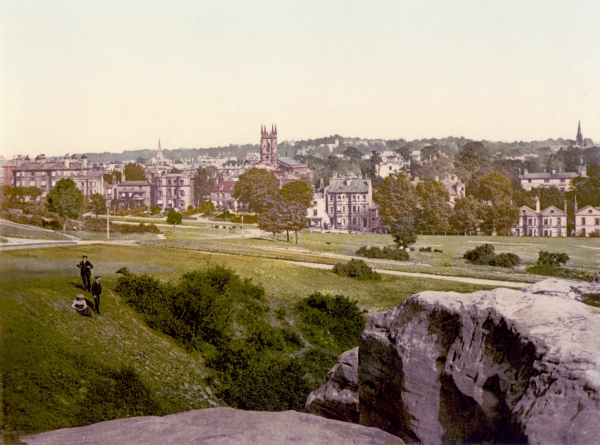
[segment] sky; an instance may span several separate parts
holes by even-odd
[[[16,154],[47,155],[156,148],[159,137],[163,148],[196,148],[260,142],[260,124],[278,124],[279,140],[309,139],[338,134],[342,136],[407,140],[451,136],[503,141],[575,138],[577,122],[581,120],[584,137],[600,139],[600,1],[541,0],[363,0],[218,0],[107,0],[99,1],[61,0],[0,0],[0,154],[10,158]]]

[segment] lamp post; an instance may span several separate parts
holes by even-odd
[[[107,240],[111,239],[110,238],[109,228],[109,224],[110,206],[110,201],[107,201],[107,228],[106,226],[107,234]]]
[[[242,228],[241,232],[241,236],[244,237],[244,215],[242,212],[241,219]]]

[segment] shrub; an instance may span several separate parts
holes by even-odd
[[[443,253],[443,252],[441,249],[437,249],[437,248],[433,250],[433,252],[438,253]]]
[[[512,267],[516,265],[520,264],[520,257],[513,253],[502,253],[495,256],[488,265],[502,267]]]
[[[539,275],[548,276],[553,276],[562,278],[584,280],[590,280],[593,276],[593,274],[585,271],[563,268],[558,266],[544,265],[534,265],[526,268],[526,272]]]
[[[161,212],[161,208],[159,206],[155,205],[151,205],[150,208],[150,214],[153,215],[157,215]]]
[[[360,279],[367,280],[381,280],[381,275],[375,271],[362,260],[358,260],[352,259],[348,263],[344,263],[340,262],[336,263],[333,268],[333,272],[339,275],[344,276]]]
[[[560,267],[562,265],[566,264],[571,258],[565,253],[554,252],[552,253],[545,251],[539,251],[539,257],[538,255],[537,265],[540,266],[546,265],[547,266],[556,266]]]
[[[484,244],[472,250],[466,252],[463,257],[464,258],[472,262],[473,264],[488,265],[499,267],[512,267],[520,263],[520,257],[513,253],[503,253],[496,255],[494,246],[490,244]]]
[[[494,259],[495,255],[495,249],[493,245],[489,244],[484,244],[473,249],[468,251],[462,257],[470,261],[474,264],[482,264],[480,265],[489,264]]]
[[[324,347],[328,347],[340,352],[352,348],[358,344],[366,322],[364,312],[357,305],[355,300],[351,300],[343,295],[328,295],[315,292],[307,298],[297,302],[294,309],[300,318],[300,330],[307,338],[310,343]]]
[[[118,216],[126,216],[138,213],[144,212],[148,210],[148,206],[144,205],[142,206],[126,210],[119,210],[115,211],[115,215]]]
[[[409,256],[407,252],[403,250],[397,248],[393,248],[388,246],[381,248],[375,247],[371,247],[361,246],[355,253],[360,256],[367,258],[383,259],[387,259],[399,261],[405,261],[409,260]]]

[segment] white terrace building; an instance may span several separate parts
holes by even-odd
[[[567,222],[566,211],[557,208],[553,206],[548,207],[544,210],[540,210],[540,205],[539,200],[536,200],[536,209],[534,210],[525,205],[519,208],[519,221],[511,230],[513,236],[534,236],[557,237],[567,237]]]
[[[581,175],[574,172],[558,172],[554,169],[549,173],[528,173],[526,169],[523,175],[519,175],[521,186],[528,191],[542,187],[548,187],[555,186],[564,191],[568,190],[572,179],[576,178],[580,176],[585,176],[585,170],[582,170]]]
[[[589,236],[593,233],[600,236],[600,207],[596,208],[589,205],[575,211],[575,226],[573,230],[574,234],[580,236]]]

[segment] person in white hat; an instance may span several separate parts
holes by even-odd
[[[86,302],[85,297],[83,294],[77,294],[76,297],[71,306],[72,307],[80,314],[86,316],[90,317],[92,316]]]

